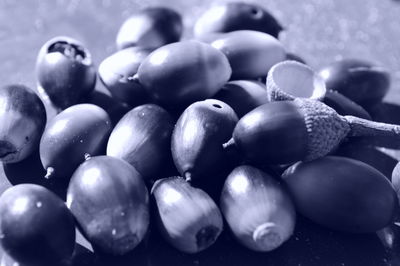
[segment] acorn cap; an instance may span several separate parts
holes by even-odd
[[[350,127],[347,121],[342,116],[338,115],[336,111],[323,103],[314,100],[304,99],[295,99],[294,102],[304,117],[304,120],[308,134],[308,151],[305,160],[312,160],[323,156],[327,154],[341,142],[347,135],[350,131]]]
[[[322,100],[326,93],[325,81],[308,66],[299,62],[291,60],[287,60],[276,64],[269,70],[266,83],[269,100],[272,101],[293,100],[298,97],[303,98],[307,98],[317,100]]]

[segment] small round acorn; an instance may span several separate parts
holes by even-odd
[[[49,40],[43,45],[37,57],[36,68],[37,77],[39,86],[44,90],[51,101],[57,108],[64,109],[78,103],[82,103],[89,94],[94,90],[96,82],[96,71],[93,65],[90,52],[85,47],[82,43],[72,38],[63,36],[59,36]]]
[[[247,158],[259,163],[280,164],[288,164],[303,160],[308,161],[321,157],[327,154],[340,144],[346,137],[359,136],[384,136],[395,139],[400,139],[400,126],[375,122],[352,116],[341,116],[333,109],[319,101],[302,98],[298,98],[292,101],[283,101],[267,103],[255,109],[241,118],[234,129],[232,138],[224,144],[224,148],[235,147]]]
[[[296,219],[296,214],[294,205],[287,191],[275,178],[256,168],[248,165],[242,165],[235,168],[229,175],[226,180],[221,193],[220,202],[221,210],[227,222],[233,233],[240,243],[250,249],[257,251],[271,251],[277,248],[290,238],[294,231]]]
[[[193,187],[181,177],[172,177],[157,180],[154,184],[151,191],[156,207],[159,228],[167,241],[177,249],[186,253],[197,253],[209,247],[215,242],[222,231],[223,227],[223,221],[222,216],[217,206],[210,196],[202,190]]]
[[[194,33],[197,38],[211,33],[230,32],[240,30],[251,30],[263,32],[271,35],[277,38],[279,34],[283,29],[279,22],[265,9],[261,6],[254,3],[234,2],[229,3],[224,3],[216,5],[210,8],[199,17],[194,26]]]
[[[326,88],[324,80],[307,65],[293,60],[285,60],[287,61],[280,62],[271,67],[268,73],[266,84],[269,100],[272,101],[293,100],[297,97],[319,100],[323,99],[326,93]]]
[[[122,25],[119,30],[116,40],[117,49],[122,49],[133,46],[153,49],[158,48],[169,43],[177,42],[181,37],[183,30],[183,23],[181,15],[171,8],[165,7],[149,7],[140,10],[128,18]]]
[[[44,104],[36,93],[27,87],[20,85],[8,85],[0,88],[0,162],[9,163],[14,163],[19,162],[26,158],[30,155],[38,148],[40,139],[46,124],[46,112]]]

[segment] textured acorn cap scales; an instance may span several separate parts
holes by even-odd
[[[280,62],[276,64],[269,70],[266,83],[269,101],[293,100],[297,97],[306,98],[317,100],[322,100],[326,93],[326,87],[323,79],[308,66],[299,62],[291,60],[285,60],[287,61]]]

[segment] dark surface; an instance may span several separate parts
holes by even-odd
[[[400,104],[400,7],[399,1],[383,0],[324,0],[288,1],[270,0],[258,2],[267,8],[287,30],[279,36],[286,49],[302,57],[311,67],[318,69],[334,60],[346,57],[362,58],[386,67],[392,75],[392,84],[385,100]],[[87,45],[96,66],[115,50],[115,39],[119,27],[126,18],[140,7],[163,4],[162,0],[156,1],[123,0],[119,1],[103,0],[40,0],[24,1],[0,0],[0,86],[12,83],[22,83],[32,88],[36,88],[35,62],[38,51],[47,40],[58,35],[66,35],[77,39]],[[144,244],[136,250],[134,255],[117,260],[109,258],[99,259],[106,265],[307,265],[399,265],[395,257],[400,251],[386,251],[376,235],[350,235],[332,232],[313,225],[307,222],[301,222],[297,224],[296,234],[282,248],[270,253],[255,253],[240,247],[231,237],[227,229],[224,234],[211,249],[198,255],[190,256],[179,253],[159,239],[157,235],[149,239],[146,249]],[[184,22],[187,27],[184,38],[189,38],[194,20],[210,5],[211,1],[192,1],[176,0],[167,4],[173,3],[177,11],[184,15]],[[19,182],[36,182],[43,174],[39,171],[26,171],[18,177]],[[11,185],[0,167],[0,192]],[[393,234],[386,234],[386,239],[389,244]],[[388,151],[393,155],[399,158],[398,152]],[[84,243],[83,237],[78,237],[80,243]],[[97,87],[102,89],[99,81]],[[89,263],[81,265],[95,265]]]

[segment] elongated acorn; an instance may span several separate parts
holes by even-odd
[[[108,115],[102,108],[92,104],[80,104],[69,107],[53,118],[48,124],[42,136],[40,143],[40,156],[43,166],[47,171],[46,179],[52,176],[69,179],[74,171],[85,159],[85,155],[89,155],[93,156],[97,155],[105,149],[106,142],[111,131],[112,124]]]
[[[196,102],[191,105],[182,113],[175,126],[172,136],[172,141],[171,146],[173,159],[177,169],[183,177],[190,180],[198,179],[201,177],[205,178],[210,173],[216,173],[224,167],[226,156],[222,144],[228,140],[231,135],[236,123],[238,119],[235,113],[231,107],[221,101],[213,99],[209,99],[204,101]]]
[[[145,179],[155,178],[159,174],[161,174],[167,163],[172,161],[170,148],[171,142],[171,136],[174,126],[174,121],[169,113],[160,106],[153,104],[145,104],[137,107],[128,112],[118,123],[113,130],[109,138],[107,145],[107,155],[122,159],[134,166]]]
[[[171,177],[158,180],[154,183],[151,193],[157,207],[157,215],[159,228],[166,240],[173,246],[179,250],[188,253],[197,253],[211,246],[216,240],[220,234],[223,228],[223,223],[222,216],[217,206],[207,193],[200,189],[193,187],[181,177]]]
[[[358,117],[369,120],[373,120],[372,119],[369,113],[362,107],[337,91],[328,90],[322,100],[324,103],[334,109],[338,114],[343,115],[350,115]]]
[[[295,225],[296,217],[295,209],[291,199],[285,188],[271,176],[253,166],[243,165],[235,168],[229,175],[225,182],[221,195],[220,202],[221,210],[227,222],[233,233],[240,243],[250,249],[257,251],[270,251],[277,248],[290,238],[293,233]]]
[[[90,52],[85,47],[82,43],[72,38],[63,36],[59,36],[49,40],[43,45],[38,55],[36,65],[36,71],[38,83],[44,90],[54,105],[61,109],[64,109],[75,104],[82,103],[86,96],[95,89],[96,77],[96,71],[93,65]]]
[[[347,58],[335,62],[321,69],[319,72],[326,84],[327,89],[337,91],[367,109],[372,106],[382,101],[382,100],[389,90],[390,84],[390,74],[386,69],[375,64],[364,60]]]
[[[3,250],[14,259],[24,265],[68,265],[63,263],[70,261],[74,250],[75,240],[75,229],[74,218],[62,200],[50,191],[41,186],[33,184],[21,184],[9,188],[0,196],[0,240]]]
[[[136,169],[123,160],[107,156],[97,156],[86,159],[73,174],[68,188],[67,199],[67,204],[77,221],[85,237],[96,247],[106,253],[116,255],[122,255],[132,250],[140,243],[148,229],[149,221],[149,195],[141,175],[136,170]]]
[[[319,101],[302,98],[298,98],[292,101],[271,102],[258,107],[241,118],[235,127],[232,137],[229,142],[225,143],[224,147],[235,147],[247,158],[258,163],[281,164],[287,164],[302,160],[309,161],[326,155],[340,144],[346,137],[359,136],[383,136],[398,140],[400,136],[400,126],[375,122],[352,116],[341,116],[333,109]]]
[[[235,80],[227,83],[223,86],[213,98],[224,102],[230,106],[235,112],[239,118],[243,116],[247,113],[259,106],[268,102],[268,95],[265,86],[261,83],[256,81],[246,80]]]
[[[340,145],[337,150],[336,149],[332,155],[350,158],[361,161],[373,167],[379,171],[383,174],[390,180],[392,175],[393,170],[398,162],[398,160],[373,146],[368,145],[354,141],[349,141]]]
[[[229,3],[224,3],[216,5],[210,8],[203,14],[197,20],[194,27],[194,34],[198,37],[211,33],[226,32],[241,30],[252,30],[267,33],[277,38],[280,32],[284,29],[277,20],[265,9],[261,6],[254,3],[234,2]]]
[[[122,102],[126,103],[132,107],[144,104],[150,101],[149,95],[142,85],[133,78],[137,72],[140,64],[152,50],[138,47],[131,47],[119,51],[104,59],[99,66],[98,72],[101,80],[105,86],[110,92],[112,96]]]
[[[212,42],[211,45],[225,54],[232,69],[232,75],[231,79],[254,79],[266,76],[273,65],[286,59],[286,53],[282,44],[274,37],[266,33],[248,30],[240,30],[226,33]]]
[[[288,188],[298,211],[304,216],[317,223],[335,230],[358,233],[374,232],[385,227],[391,222],[398,207],[398,200],[394,189],[390,182],[384,175],[374,168],[362,162],[344,157],[327,156],[311,162],[298,162],[286,170],[282,177]]]
[[[226,56],[220,51],[208,44],[195,41],[183,41],[166,45],[157,49],[145,58],[139,67],[137,75],[138,81],[147,89],[151,96],[161,104],[171,107],[178,108],[178,107],[185,108],[192,103],[196,101],[203,100],[212,96],[229,80],[232,71]]]
[[[183,30],[183,24],[181,15],[171,8],[165,7],[149,7],[140,10],[128,18],[121,26],[116,38],[116,44],[118,49],[123,49],[129,47],[158,48],[162,46],[173,42],[177,42],[180,40]]]
[[[38,148],[40,139],[46,124],[46,112],[44,104],[35,92],[22,85],[9,85],[0,88],[0,161],[7,163],[13,163],[18,162],[26,158]]]
[[[326,87],[323,79],[307,65],[296,61],[286,60],[287,61],[280,62],[272,66],[268,73],[266,84],[270,102],[271,101],[292,100],[298,97],[317,100],[321,100],[324,98],[326,91]]]

